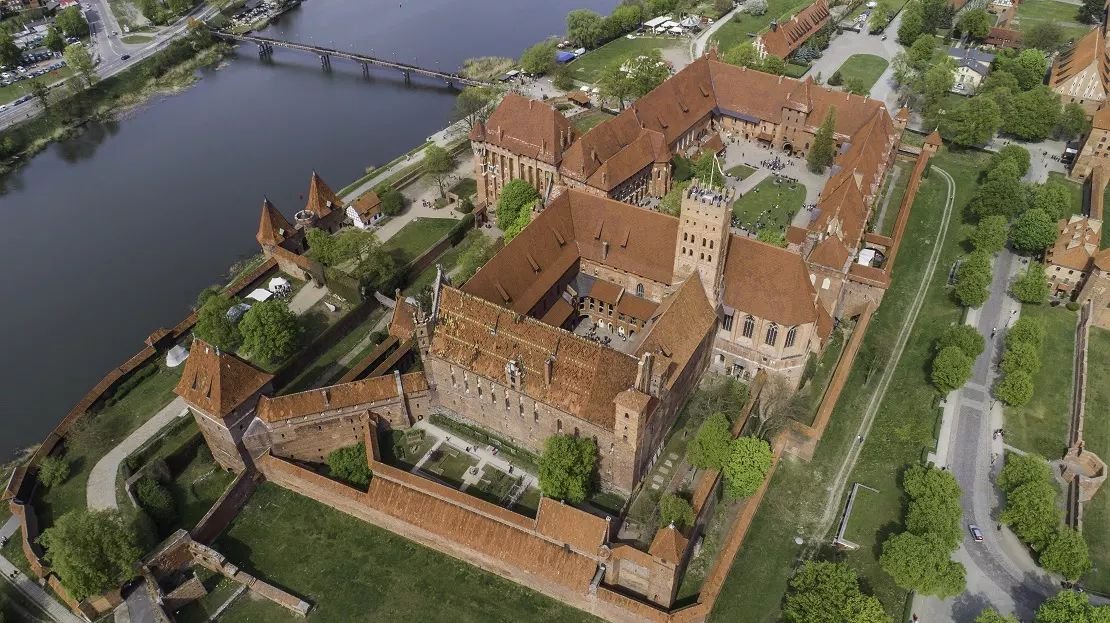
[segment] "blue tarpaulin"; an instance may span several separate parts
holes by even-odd
[[[564,51],[558,51],[555,55],[555,59],[557,63],[564,64],[576,58],[572,52]]]

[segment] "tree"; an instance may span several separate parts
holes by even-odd
[[[992,254],[1003,249],[1008,238],[1008,222],[1005,216],[999,215],[991,215],[980,220],[970,237],[970,241],[976,250]]]
[[[757,232],[756,239],[765,243],[785,249],[788,245],[785,234],[782,230],[769,227],[765,227]]]
[[[1012,527],[1017,536],[1037,550],[1043,549],[1057,530],[1061,520],[1061,514],[1055,503],[1057,488],[1051,480],[1042,479],[1023,484],[1007,493],[1004,507],[1000,518],[1002,522]]]
[[[956,282],[954,293],[957,300],[963,306],[975,308],[984,304],[989,296],[988,290],[992,280],[990,256],[980,251],[975,251],[962,263],[957,271]]]
[[[744,4],[744,11],[753,16],[760,16],[765,14],[768,8],[767,0],[750,0]]]
[[[1002,370],[1007,374],[1011,374],[1015,372],[1022,372],[1031,375],[1038,371],[1041,365],[1038,350],[1033,345],[1023,342],[1019,342],[1007,349],[1003,355],[1001,366]]]
[[[398,190],[388,184],[384,184],[375,189],[381,203],[381,211],[384,216],[394,216],[403,211],[406,201],[403,194]]]
[[[60,457],[46,457],[40,463],[37,477],[39,482],[46,488],[50,488],[63,483],[68,479],[70,472],[70,466],[69,462]]]
[[[1004,132],[1029,141],[1041,141],[1050,136],[1057,123],[1060,113],[1060,97],[1047,86],[1043,85],[1017,94],[1011,100],[1008,113],[1003,120],[1002,128]]]
[[[298,318],[291,312],[283,301],[271,299],[254,305],[243,317],[240,323],[240,330],[243,340],[243,348],[252,356],[262,361],[272,363],[284,360],[297,349],[302,330]]]
[[[1028,267],[1012,285],[1011,290],[1012,294],[1023,303],[1036,304],[1042,304],[1047,300],[1050,290],[1043,263],[1033,261]]]
[[[890,23],[893,14],[896,9],[896,3],[892,0],[879,0],[878,4],[871,14],[868,21],[869,31],[873,33],[884,29]]]
[[[12,67],[19,65],[22,60],[22,49],[15,43],[14,39],[10,33],[6,31],[0,30],[0,64],[6,65]]]
[[[65,37],[57,26],[50,26],[46,35],[44,38],[43,43],[47,48],[54,52],[62,52],[66,47]]]
[[[49,88],[42,80],[35,78],[28,82],[32,96],[39,102],[40,106],[44,112],[49,112]]]
[[[94,62],[85,46],[79,43],[75,43],[66,47],[64,51],[64,57],[68,66],[75,70],[86,88],[96,82],[97,76]]]
[[[1005,464],[998,477],[997,484],[1002,490],[1008,493],[1027,483],[1044,481],[1051,482],[1053,478],[1052,468],[1043,457],[1033,454],[1012,454],[1007,457]]]
[[[714,413],[704,422],[687,450],[687,458],[691,464],[700,469],[721,469],[726,463],[730,457],[732,436],[730,430],[730,425],[724,413]]]
[[[551,40],[547,40],[536,44],[523,51],[520,61],[521,68],[525,73],[534,74],[547,74],[551,72],[556,65],[555,61],[556,45],[555,41]]]
[[[787,70],[787,64],[783,58],[768,53],[763,59],[760,69],[766,73],[777,75],[785,75]]]
[[[906,472],[903,479],[903,487],[910,499],[906,519],[906,527],[909,532],[922,536],[930,536],[936,538],[951,550],[958,546],[962,538],[961,518],[962,510],[959,502],[961,490],[952,472],[915,463]]]
[[[814,142],[810,149],[807,159],[809,169],[815,173],[823,173],[827,167],[833,163],[836,146],[833,134],[835,129],[836,119],[836,106],[829,109],[822,124],[815,135]]]
[[[972,9],[963,13],[959,21],[959,30],[968,35],[972,40],[981,41],[987,37],[994,23],[994,19],[985,9]]]
[[[961,387],[970,379],[972,372],[973,359],[958,347],[950,346],[940,350],[934,358],[931,367],[931,382],[940,393],[946,394]]]
[[[965,146],[974,146],[986,144],[1001,127],[1002,121],[1001,109],[991,97],[978,96],[969,99],[958,106],[944,119],[942,127],[942,134],[954,143]]]
[[[999,69],[1013,75],[1016,79],[1021,90],[1027,91],[1042,83],[1048,66],[1046,57],[1043,52],[1035,49],[1026,49],[1015,55],[1000,55],[996,60]]]
[[[1072,213],[1072,196],[1068,187],[1058,182],[1050,181],[1044,184],[1033,187],[1032,208],[1043,210],[1052,218],[1057,220],[1068,218]]]
[[[171,526],[177,514],[177,508],[173,497],[169,490],[154,478],[149,476],[144,476],[135,484],[135,494],[140,506],[155,522],[158,526],[164,529]]]
[[[760,67],[762,63],[762,59],[758,51],[753,44],[749,42],[745,42],[735,46],[726,51],[723,57],[724,62],[743,67],[756,68]]]
[[[37,541],[46,548],[46,559],[61,578],[73,598],[78,601],[117,587],[134,575],[134,566],[141,553],[134,541],[134,533],[125,523],[119,512],[114,510],[92,511],[82,509],[67,513],[56,520],[53,526],[45,530]]]
[[[454,281],[459,284],[465,283],[484,265],[490,260],[496,251],[496,247],[493,240],[489,237],[481,234],[476,234],[474,239],[459,256],[456,265],[454,276]]]
[[[1026,254],[1036,254],[1042,252],[1054,243],[1057,235],[1057,229],[1056,220],[1042,209],[1030,208],[1020,215],[1011,228],[1011,238],[1015,249]]]
[[[599,43],[602,31],[602,16],[591,10],[580,9],[571,11],[567,14],[567,38],[578,47],[593,48]]]
[[[870,92],[870,88],[862,78],[852,77],[844,82],[844,87],[846,91],[859,95],[867,96]]]
[[[1024,148],[1018,145],[1009,144],[1005,146],[992,156],[989,169],[993,170],[1005,162],[1010,162],[1016,165],[1017,169],[1014,175],[1019,178],[1024,176],[1028,171],[1030,167],[1031,159],[1030,153]]]
[[[1092,568],[1087,545],[1082,535],[1069,526],[1061,526],[1051,539],[1039,558],[1039,564],[1049,571],[1061,574],[1067,581],[1075,581]]]
[[[973,213],[981,219],[988,216],[999,215],[1006,217],[1007,221],[1023,209],[1027,201],[1027,194],[1019,179],[1010,175],[994,175],[1002,172],[1003,164],[990,173],[988,179],[981,185],[972,201],[971,208]]]
[[[985,339],[972,325],[958,324],[949,327],[938,341],[938,351],[950,347],[959,348],[968,358],[975,359],[985,350]]]
[[[728,461],[722,470],[726,483],[725,489],[728,495],[735,498],[747,497],[755,493],[762,484],[772,464],[772,452],[766,441],[755,437],[743,436],[731,441]]]
[[[552,76],[552,83],[555,88],[565,91],[568,91],[574,88],[575,84],[573,77],[569,69],[566,65],[557,65],[553,71]]]
[[[523,209],[517,216],[517,217],[508,227],[503,230],[503,240],[506,245],[523,231],[526,226],[531,222],[532,212],[530,209]]]
[[[993,610],[988,609],[981,612],[974,622],[975,623],[1019,623],[1018,619],[1012,615],[1003,615]]]
[[[454,169],[454,158],[442,147],[437,144],[432,144],[425,148],[423,162],[425,173],[435,182],[439,189],[441,198],[446,196],[446,183],[451,173]]]
[[[327,455],[326,461],[332,476],[357,487],[367,487],[370,481],[371,473],[368,462],[365,445],[362,441],[354,445],[336,449]]]
[[[906,58],[911,68],[919,72],[926,70],[934,59],[935,59],[939,41],[934,35],[927,34],[922,35],[915,39],[906,53]]]
[[[520,179],[514,179],[505,184],[498,199],[496,213],[496,225],[503,231],[517,221],[521,212],[525,210],[530,210],[533,204],[539,200],[539,194],[537,190],[525,181]]]
[[[903,16],[898,31],[898,42],[903,45],[908,46],[912,45],[924,32],[924,23],[923,18],[916,2],[909,4],[903,11]]]
[[[568,435],[558,434],[548,438],[539,461],[539,484],[544,495],[551,498],[578,503],[582,502],[588,495],[597,458],[597,450],[594,440],[587,438],[579,438]]]
[[[1058,593],[1053,597],[1044,602],[1038,609],[1035,616],[1034,623],[1106,623],[1110,614],[1110,607],[1105,606],[1095,607],[1089,601],[1085,593],[1065,590]]]
[[[237,323],[228,317],[228,312],[236,303],[232,298],[219,294],[207,299],[198,311],[197,320],[194,330],[195,335],[206,342],[224,350],[233,350],[241,343],[241,337]]]
[[[616,101],[620,109],[624,109],[626,101],[632,99],[634,86],[629,78],[628,74],[618,65],[610,65],[604,69],[598,80],[598,88],[602,97]]]
[[[1063,106],[1059,119],[1058,126],[1058,135],[1064,139],[1073,139],[1084,135],[1091,129],[1091,124],[1084,110],[1078,103],[1070,102]]]
[[[1101,20],[1105,10],[1105,4],[1099,0],[1083,0],[1077,14],[1077,19],[1082,22],[1087,24],[1091,24]]]
[[[83,38],[89,35],[90,30],[89,25],[80,8],[76,6],[71,6],[57,13],[55,20],[55,24],[63,33],[67,37],[72,37]]]
[[[673,524],[677,529],[682,530],[692,525],[695,519],[693,509],[688,500],[674,494],[667,494],[660,499],[659,506],[659,523],[660,527],[666,527]]]
[[[880,559],[880,565],[892,578],[898,586],[924,594],[943,598],[952,597],[963,592],[966,586],[966,571],[962,564],[950,560],[951,549],[936,536],[922,536],[909,532],[902,532],[889,538],[884,542]]]
[[[660,50],[654,49],[627,60],[622,66],[626,77],[631,98],[636,99],[642,97],[657,87],[669,77],[670,71],[668,66],[662,57]]]
[[[1038,49],[1047,53],[1055,52],[1064,42],[1064,32],[1059,23],[1052,21],[1040,21],[1023,30],[1022,43],[1025,47]]]
[[[1031,400],[1034,388],[1031,376],[1027,372],[1016,371],[1006,375],[996,388],[996,396],[1009,406],[1023,406]]]
[[[791,578],[783,606],[783,618],[789,623],[891,623],[890,617],[886,614],[877,598],[861,593],[856,571],[842,563],[820,562],[809,560]]]
[[[452,119],[464,121],[467,127],[471,127],[488,117],[490,105],[496,97],[496,91],[487,87],[477,87],[471,86],[463,89],[456,98]]]
[[[922,92],[924,100],[925,112],[926,116],[935,116],[943,100],[955,84],[955,70],[954,61],[946,55],[932,63],[922,76]]]
[[[1044,326],[1039,320],[1026,316],[1021,316],[1007,332],[1006,339],[1006,346],[1009,348],[1020,342],[1027,342],[1032,344],[1039,350],[1043,344],[1046,335]]]

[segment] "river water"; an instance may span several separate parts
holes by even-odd
[[[336,190],[363,173],[367,165],[379,165],[417,145],[448,122],[456,94],[439,83],[416,78],[409,87],[392,73],[376,71],[368,82],[357,64],[333,58],[331,73],[324,73],[314,56],[277,49],[270,64],[259,61],[253,46],[243,46],[220,70],[206,72],[198,84],[182,93],[157,99],[117,121],[94,126],[78,138],[51,146],[6,180],[0,199],[0,340],[0,459],[41,439],[81,396],[109,371],[142,347],[142,340],[159,326],[172,327],[185,315],[200,289],[219,280],[235,260],[259,251],[254,236],[264,195],[288,216],[299,208],[314,168]],[[456,70],[465,58],[488,55],[516,56],[533,42],[563,31],[567,11],[587,7],[606,14],[616,0],[309,0],[263,31],[264,35],[361,52],[445,70]]]

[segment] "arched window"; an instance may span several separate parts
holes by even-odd
[[[636,296],[643,298],[645,295],[645,289],[643,283],[638,283],[636,286]]]
[[[776,324],[772,323],[767,329],[765,343],[773,346],[777,340],[778,328]]]
[[[785,343],[785,347],[790,348],[795,344],[797,331],[797,327],[793,325],[788,331],[786,335]]]
[[[743,336],[747,338],[752,338],[754,333],[755,321],[752,315],[747,315],[744,321],[743,332]]]

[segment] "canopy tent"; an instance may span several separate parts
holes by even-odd
[[[166,363],[167,367],[174,368],[182,364],[189,357],[189,352],[182,345],[176,345],[168,351],[166,357]]]
[[[688,16],[679,22],[679,25],[685,28],[697,28],[700,24],[700,19],[696,16]]]
[[[671,16],[660,16],[644,22],[644,26],[648,28],[654,28],[662,25],[667,22],[671,20]]]
[[[576,57],[572,52],[564,51],[558,51],[555,55],[555,59],[557,63],[562,64],[568,63]]]
[[[680,26],[674,26],[669,29],[669,32],[673,34],[682,34],[686,31]]]
[[[273,293],[268,290],[259,288],[260,289],[256,289],[246,296],[246,298],[262,302],[267,300],[273,296]]]
[[[274,291],[280,288],[289,287],[290,283],[287,279],[278,276],[270,279],[267,289]]]
[[[666,29],[670,29],[674,27],[679,26],[678,22],[673,21],[671,20],[667,20],[661,24],[662,27]]]
[[[232,322],[237,322],[251,307],[251,305],[244,303],[239,303],[229,308],[226,313],[227,319]]]

